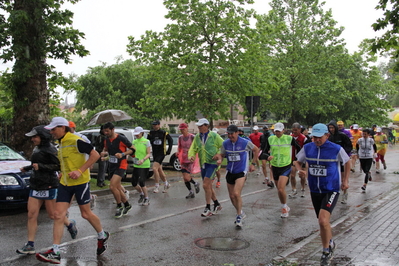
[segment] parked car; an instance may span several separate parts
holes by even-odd
[[[100,134],[100,128],[91,128],[78,132],[86,136],[91,142],[93,145],[96,141],[96,140]],[[133,136],[134,129],[130,128],[123,127],[115,127],[115,131],[116,133],[124,136],[132,143],[135,138],[134,134]],[[133,157],[131,156],[127,156],[127,158],[129,166],[127,170],[127,175],[129,174],[133,174]],[[90,173],[98,173],[98,163],[95,163],[90,171],[92,172]],[[153,175],[152,164],[151,162],[151,167],[147,178],[149,178]],[[147,137],[149,130],[144,130],[144,137]],[[152,162],[152,157],[150,159]],[[102,151],[97,151],[100,152]]]
[[[178,139],[180,134],[170,134],[173,140],[173,146],[170,155],[166,155],[163,161],[163,165],[170,166],[172,166],[174,170],[179,171],[181,170],[181,166],[178,158],[176,154],[178,147]]]
[[[0,142],[0,209],[8,209],[26,206],[28,200],[30,187],[29,189],[29,183],[31,172],[22,173],[19,169],[24,166],[32,164],[21,155],[6,145]]]

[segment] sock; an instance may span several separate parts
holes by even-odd
[[[191,190],[191,184],[188,180],[187,182],[186,180],[185,185],[190,192]]]
[[[122,203],[118,203],[117,206],[119,208],[123,207],[122,206]]]
[[[286,204],[282,204],[282,208],[287,208],[289,206]]]
[[[34,241],[28,241],[27,244],[33,247],[34,247]]]
[[[206,208],[210,210],[210,204],[206,204]]]
[[[150,197],[146,197],[144,198],[148,200],[149,198]]]
[[[194,184],[198,183],[196,182],[192,179],[189,181],[193,184]]]
[[[328,248],[323,248],[323,253],[330,253],[330,249]]]
[[[155,187],[159,187],[159,183],[155,183]]]
[[[168,181],[165,181],[164,184],[166,187],[168,185]]]
[[[142,193],[141,191],[140,195],[144,195],[143,191]]]
[[[101,232],[97,233],[98,235],[98,239],[104,239],[105,237],[105,233],[103,229]]]
[[[220,205],[217,199],[216,201],[215,199],[214,204],[216,206]]]
[[[59,254],[60,252],[59,245],[57,244],[53,244],[53,251],[55,254]]]

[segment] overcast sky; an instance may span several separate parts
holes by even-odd
[[[133,36],[137,38],[144,34],[146,30],[163,31],[167,21],[164,17],[167,12],[162,0],[82,0],[74,5],[68,4],[66,7],[74,13],[74,27],[85,33],[86,39],[82,42],[90,52],[90,55],[83,58],[73,57],[73,63],[69,65],[65,65],[61,60],[55,62],[51,61],[50,63],[56,66],[58,71],[60,71],[67,75],[73,73],[80,75],[85,74],[89,67],[94,67],[100,65],[103,61],[109,65],[116,63],[115,57],[122,56],[124,60],[131,58],[126,52],[126,46],[128,42],[127,36]],[[376,34],[371,28],[372,23],[382,16],[382,12],[374,10],[379,0],[326,0],[325,9],[332,9],[334,19],[338,22],[338,26],[344,26],[345,30],[341,36],[346,41],[349,52],[352,53],[357,50],[361,41],[366,38],[373,38]],[[267,13],[270,9],[269,0],[255,0],[255,4],[251,5],[258,13]],[[3,69],[7,67],[11,68],[13,64],[9,63],[0,67]]]

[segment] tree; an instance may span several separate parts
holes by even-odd
[[[147,67],[138,65],[137,63],[131,60],[127,60],[122,62],[118,60],[116,64],[110,66],[104,65],[90,68],[87,74],[78,77],[74,84],[77,94],[77,101],[76,108],[77,112],[88,110],[86,118],[80,119],[82,125],[88,124],[89,120],[95,113],[108,109],[117,109],[124,110],[132,116],[133,120],[120,121],[118,125],[140,125],[144,127],[150,123],[151,118],[151,114],[137,104],[143,97],[145,89],[145,84],[149,82],[146,73]],[[78,118],[77,123],[81,124]]]
[[[46,59],[61,59],[66,63],[70,63],[70,56],[76,54],[80,56],[88,55],[88,51],[80,44],[80,40],[84,38],[84,34],[71,27],[73,15],[72,11],[60,9],[65,2],[77,3],[77,0],[2,0],[0,6],[7,14],[0,14],[0,47],[2,51],[0,57],[4,62],[15,61],[12,71],[5,84],[9,89],[13,103],[13,133],[11,141],[11,145],[18,150],[23,150],[28,156],[31,152],[31,145],[24,135],[28,131],[35,126],[48,123],[50,111],[49,102],[49,91],[47,87],[47,76],[53,75],[58,76],[53,67],[46,63]],[[52,81],[60,80],[56,77]]]
[[[256,95],[259,91],[259,84],[260,66],[249,60],[254,57],[257,44],[253,44],[254,32],[250,27],[250,21],[255,11],[245,9],[239,5],[252,4],[253,0],[240,0],[236,1],[216,0],[211,1],[193,0],[189,1],[167,0],[163,3],[169,11],[166,17],[174,22],[167,25],[164,32],[158,33],[149,30],[139,41],[133,37],[129,37],[128,52],[132,55],[142,64],[149,66],[148,74],[151,78],[151,82],[147,84],[143,97],[139,104],[144,110],[148,110],[160,118],[169,118],[174,117],[189,120],[196,120],[196,114],[199,112],[210,120],[229,117],[230,106],[236,103],[244,104],[246,95]]]
[[[318,0],[274,0],[270,3],[272,10],[267,14],[258,16],[257,30],[263,37],[261,41],[269,54],[267,60],[274,70],[274,78],[278,86],[271,91],[271,98],[262,100],[263,110],[267,109],[276,114],[277,118],[287,120],[289,124],[299,122],[311,125],[315,123],[325,121],[331,114],[336,113],[343,104],[348,100],[349,94],[338,75],[350,60],[344,45],[344,41],[339,38],[344,28],[337,28],[336,23],[333,19],[331,11],[324,11],[322,7],[324,3],[320,4]],[[269,34],[262,34],[265,28],[269,28],[270,24],[274,30]]]

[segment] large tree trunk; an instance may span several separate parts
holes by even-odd
[[[43,10],[39,0],[15,0],[14,11],[24,11],[30,18],[22,25],[13,25],[19,28],[19,32],[13,38],[13,46],[20,48],[17,53],[16,60],[13,70],[13,99],[14,105],[13,128],[13,133],[11,139],[11,145],[18,151],[23,151],[29,158],[32,151],[32,144],[28,137],[24,134],[28,132],[35,126],[49,123],[50,108],[49,110],[49,93],[47,89],[46,78],[46,62],[45,64],[46,53],[45,42],[42,31],[44,29],[42,20]]]

